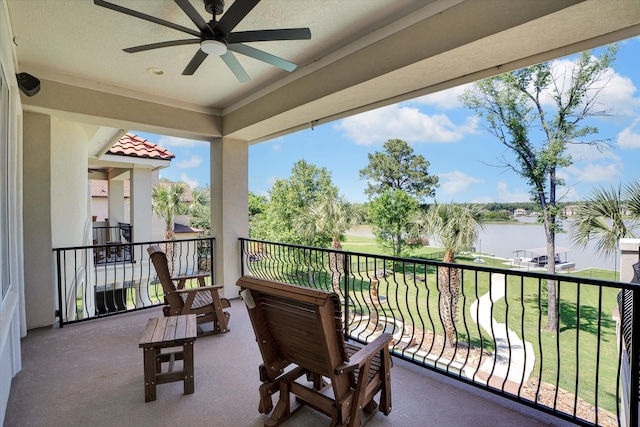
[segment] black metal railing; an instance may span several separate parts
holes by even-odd
[[[338,292],[343,302],[344,331],[347,339],[368,342],[384,331],[394,334],[393,351],[394,356],[580,425],[638,425],[638,363],[623,365],[618,349],[625,346],[637,350],[629,358],[637,361],[638,346],[629,345],[640,340],[640,328],[631,331],[625,344],[613,317],[618,308],[617,295],[640,302],[638,285],[579,277],[578,273],[555,275],[473,264],[473,259],[453,264],[424,259],[402,258],[323,249],[246,239],[241,239],[243,274]],[[555,284],[558,325],[547,331],[548,288]],[[620,309],[619,317],[625,325],[637,308],[625,302]],[[626,369],[630,381],[622,381]]]
[[[57,314],[61,327],[66,324],[152,307],[164,304],[164,293],[146,249],[153,244],[158,244],[168,253],[172,253],[173,257],[169,263],[172,275],[188,274],[197,271],[210,272],[209,284],[213,284],[214,273],[212,264],[214,243],[214,238],[200,238],[180,240],[126,243],[58,248],[54,249],[56,264],[56,284],[58,292],[58,307]],[[106,249],[122,256],[115,255],[107,262],[96,262],[96,253]],[[172,245],[172,251],[167,251],[167,245]]]
[[[132,262],[132,246],[122,244],[131,242],[132,238],[132,226],[127,223],[119,223],[119,226],[93,226],[92,230],[93,244],[93,260],[94,264],[108,264],[122,262]]]

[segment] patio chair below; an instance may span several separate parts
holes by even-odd
[[[198,325],[205,323],[212,322],[213,326],[211,330],[198,329],[198,336],[224,333],[229,332],[228,322],[230,314],[222,309],[230,307],[229,300],[220,296],[218,290],[223,288],[223,285],[211,286],[202,286],[195,288],[177,288],[174,281],[183,284],[186,279],[197,279],[200,285],[204,283],[204,276],[210,273],[188,275],[177,278],[172,278],[169,271],[166,254],[158,245],[151,245],[147,250],[163,288],[167,305],[163,309],[165,316],[193,314],[197,316]]]

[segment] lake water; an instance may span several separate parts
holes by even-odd
[[[513,251],[535,248],[546,247],[546,243],[543,224],[537,224],[535,218],[524,218],[519,221],[527,224],[487,224],[481,233],[475,248],[480,252],[504,258],[512,258],[516,256],[523,256],[523,253],[517,254]],[[556,234],[556,247],[564,247],[570,252],[560,255],[562,261],[575,262],[575,269],[583,269],[591,267],[613,270],[620,269],[615,264],[619,261],[613,256],[606,258],[595,251],[593,242],[583,249],[574,247],[570,241],[568,233]],[[570,229],[571,220],[565,220],[563,227],[566,232]]]
[[[519,220],[525,224],[486,224],[476,243],[476,251],[502,258],[511,258],[525,255],[522,253],[516,254],[515,251],[534,248],[546,247],[544,228],[542,224],[537,224],[535,218],[523,218]],[[591,267],[613,270],[619,269],[617,256],[606,258],[595,251],[593,242],[583,249],[575,248],[570,242],[568,233],[556,235],[556,247],[568,248],[569,252],[561,255],[561,261],[575,262],[575,268],[579,270]],[[373,237],[369,226],[358,226],[350,230],[347,234],[368,237]],[[571,220],[565,220],[564,229],[569,230]],[[526,256],[532,256],[529,252]]]

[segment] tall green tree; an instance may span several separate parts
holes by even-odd
[[[296,244],[301,244],[320,247],[327,247],[331,241],[331,235],[326,233],[318,233],[311,237],[300,232],[299,222],[302,221],[307,207],[311,206],[328,197],[336,199],[339,189],[332,183],[330,172],[325,168],[320,168],[301,159],[293,165],[290,178],[277,180],[269,192],[269,202],[264,218],[265,222],[262,231],[264,239]]]
[[[477,239],[480,230],[484,228],[484,223],[482,217],[482,207],[470,204],[435,204],[430,206],[427,211],[417,211],[411,218],[412,223],[417,226],[417,233],[431,238],[435,238],[444,249],[443,262],[456,263],[455,254],[464,250],[469,250]],[[460,283],[459,269],[450,267],[440,267],[438,273],[439,304],[440,316],[444,326],[446,343],[450,346],[454,345],[456,332],[455,323],[458,310],[458,303]]]
[[[264,230],[265,224],[265,217],[268,206],[268,201],[267,197],[258,195],[252,192],[249,192],[248,197],[249,221],[249,237],[256,239],[265,239],[266,233]]]
[[[551,63],[544,63],[477,82],[460,97],[463,103],[482,117],[486,123],[487,128],[514,156],[513,160],[504,159],[504,165],[523,178],[530,187],[532,200],[536,201],[541,211],[547,245],[548,273],[555,273],[555,238],[560,229],[561,210],[557,205],[558,199],[557,190],[565,183],[558,174],[559,169],[571,165],[572,161],[567,149],[569,144],[604,144],[606,141],[588,138],[598,132],[595,127],[584,124],[584,120],[592,116],[605,114],[596,101],[607,83],[607,72],[614,60],[617,48],[611,45],[598,58],[590,52],[584,52],[578,56],[572,68],[561,74],[554,74]],[[557,331],[558,324],[555,282],[550,280],[548,284],[548,312],[546,330]]]
[[[591,194],[577,210],[575,220],[572,224],[570,231],[570,238],[573,244],[584,249],[591,241],[595,241],[595,249],[603,255],[608,256],[615,254],[619,246],[619,239],[635,237],[634,231],[637,227],[637,222],[640,218],[640,180],[636,180],[625,186],[597,187],[592,190]],[[628,208],[630,218],[625,218],[625,212]]]
[[[411,229],[410,219],[412,214],[418,207],[418,202],[404,191],[399,189],[394,189],[388,188],[369,203],[369,219],[372,226],[372,230],[377,242],[394,256],[398,256],[402,254],[403,246],[405,245]]]
[[[426,197],[434,197],[435,189],[438,185],[438,177],[429,175],[428,170],[430,163],[421,155],[414,154],[413,149],[405,141],[398,139],[390,139],[383,146],[384,152],[368,153],[369,162],[366,168],[360,170],[360,179],[367,179],[367,185],[366,194],[371,198],[383,193],[388,189],[401,190],[414,197],[419,201]]]
[[[204,230],[204,234],[210,235],[211,223],[210,194],[210,189],[208,185],[204,187],[199,187],[192,190],[192,199],[188,207],[190,226]]]

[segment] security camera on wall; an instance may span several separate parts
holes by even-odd
[[[18,86],[22,92],[26,95],[30,97],[38,93],[40,89],[40,81],[35,77],[27,73],[22,73],[16,74]]]

